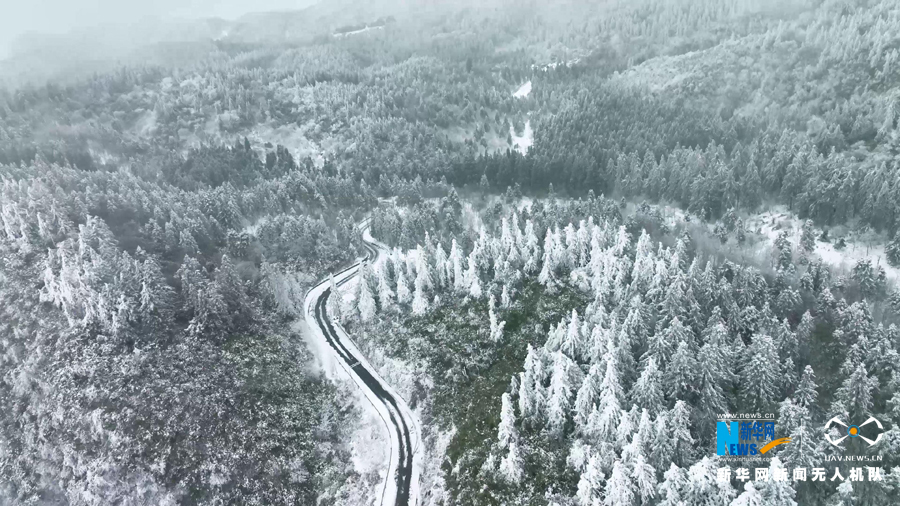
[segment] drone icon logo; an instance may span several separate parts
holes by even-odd
[[[840,443],[848,438],[854,438],[858,437],[867,442],[870,447],[876,444],[882,437],[884,428],[881,422],[872,416],[863,423],[859,425],[848,425],[843,422],[837,417],[834,417],[825,424],[825,437],[828,442],[837,447],[840,447]],[[874,440],[861,435],[860,428],[874,422],[880,431]],[[829,431],[835,425],[839,425],[845,428],[846,435],[837,439],[833,439]]]

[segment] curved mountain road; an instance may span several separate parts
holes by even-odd
[[[342,368],[362,390],[384,422],[390,437],[390,455],[384,483],[381,488],[379,506],[416,506],[418,502],[418,485],[421,433],[418,421],[405,402],[378,374],[362,354],[338,322],[332,319],[327,310],[329,298],[333,295],[328,277],[308,292],[305,304],[306,321],[316,338],[324,340],[335,355]],[[384,247],[372,238],[365,221],[360,225],[367,254],[364,258],[374,264]],[[362,258],[334,276],[338,288],[357,277]]]

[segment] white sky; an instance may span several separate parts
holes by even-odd
[[[297,9],[313,4],[316,0],[0,0],[0,59],[7,55],[11,42],[21,34],[29,32],[52,33],[65,33],[73,29],[116,23],[132,23],[148,18],[183,18],[218,17],[233,19],[250,12]]]

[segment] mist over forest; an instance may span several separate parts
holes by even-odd
[[[0,24],[0,505],[633,506],[879,506],[900,504],[900,2],[894,0],[326,1],[96,3],[46,1],[10,6]]]

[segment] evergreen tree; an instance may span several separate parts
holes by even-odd
[[[514,440],[510,440],[509,444],[508,451],[501,461],[499,467],[500,477],[507,482],[513,484],[519,484],[524,476],[524,463],[519,448],[518,442]]]
[[[581,475],[577,487],[577,493],[576,498],[578,506],[596,506],[600,502],[604,486],[604,477],[600,464],[596,455],[591,455],[585,470]]]
[[[501,340],[503,335],[503,330],[506,323],[505,321],[498,322],[497,318],[494,311],[495,303],[494,295],[492,293],[489,298],[489,313],[490,335],[492,341],[497,342]]]
[[[807,254],[812,253],[815,248],[816,237],[812,220],[807,219],[804,223],[802,228],[800,241],[801,249]]]
[[[694,449],[694,440],[690,431],[690,424],[691,416],[689,404],[682,400],[677,400],[674,407],[668,414],[666,423],[671,431],[672,445],[676,462],[683,464],[690,462]]]
[[[518,434],[515,425],[515,415],[512,402],[508,393],[504,393],[501,397],[501,410],[500,423],[498,427],[498,443],[501,448],[508,448],[510,443],[518,440]]]
[[[580,333],[580,325],[577,311],[573,308],[565,337],[560,346],[560,350],[570,358],[577,361],[582,356],[583,345]]]
[[[600,375],[601,373],[599,364],[593,364],[584,379],[576,394],[574,409],[574,419],[576,427],[580,430],[586,425],[590,416],[592,410],[597,401],[599,385],[601,380]]]
[[[385,270],[384,264],[380,264],[380,266],[377,270],[378,280],[378,300],[381,311],[384,311],[394,306],[394,294],[390,287]]]
[[[697,363],[692,352],[685,341],[681,341],[666,370],[665,377],[667,392],[671,399],[686,399],[693,393],[696,386]]]
[[[564,435],[568,414],[571,410],[571,397],[570,368],[574,365],[562,352],[556,352],[554,356],[553,369],[551,376],[547,412],[548,423],[551,434],[559,439]]]
[[[664,474],[664,481],[659,484],[659,494],[661,498],[660,506],[681,506],[687,504],[682,495],[684,489],[687,483],[687,475],[685,471],[673,463],[669,463],[669,467]]]
[[[797,502],[794,500],[795,492],[789,481],[775,479],[776,476],[786,476],[787,471],[777,455],[770,461],[769,472],[769,479],[766,481],[761,481],[757,482],[757,488],[763,499],[763,504],[774,506],[797,506]]]
[[[859,363],[856,368],[837,391],[835,397],[836,406],[833,411],[846,413],[851,420],[864,420],[871,414],[874,400],[874,392],[878,386],[878,379],[874,377],[870,378],[863,363]]]
[[[357,308],[361,321],[366,322],[370,320],[374,317],[376,310],[376,306],[375,301],[368,283],[367,276],[368,271],[367,264],[364,262],[359,269],[357,291]]]
[[[663,388],[662,387],[662,376],[656,365],[656,359],[651,357],[642,371],[640,376],[634,385],[629,395],[630,402],[640,407],[647,409],[651,415],[656,415],[665,409]]]
[[[397,296],[397,302],[403,304],[407,303],[411,301],[411,293],[407,281],[404,268],[399,267],[399,263],[397,268],[395,268],[395,273],[397,288],[396,292]]]
[[[509,292],[507,285],[504,285],[502,290],[501,297],[501,307],[506,309],[510,308],[511,304],[511,300]]]
[[[778,370],[778,357],[771,337],[764,334],[755,334],[746,353],[746,358],[742,366],[741,375],[741,394],[749,409],[763,412],[770,407],[774,399],[776,385],[780,384]]]
[[[794,401],[797,405],[809,410],[816,406],[816,402],[818,395],[813,368],[808,364],[804,370],[799,384],[794,393]]]
[[[634,500],[635,494],[633,489],[633,485],[624,464],[620,460],[616,460],[613,466],[611,475],[605,486],[603,501],[603,506],[631,506]]]
[[[412,303],[412,312],[417,315],[421,315],[427,312],[429,306],[425,291],[425,283],[422,277],[417,277],[415,284],[415,290]]]

